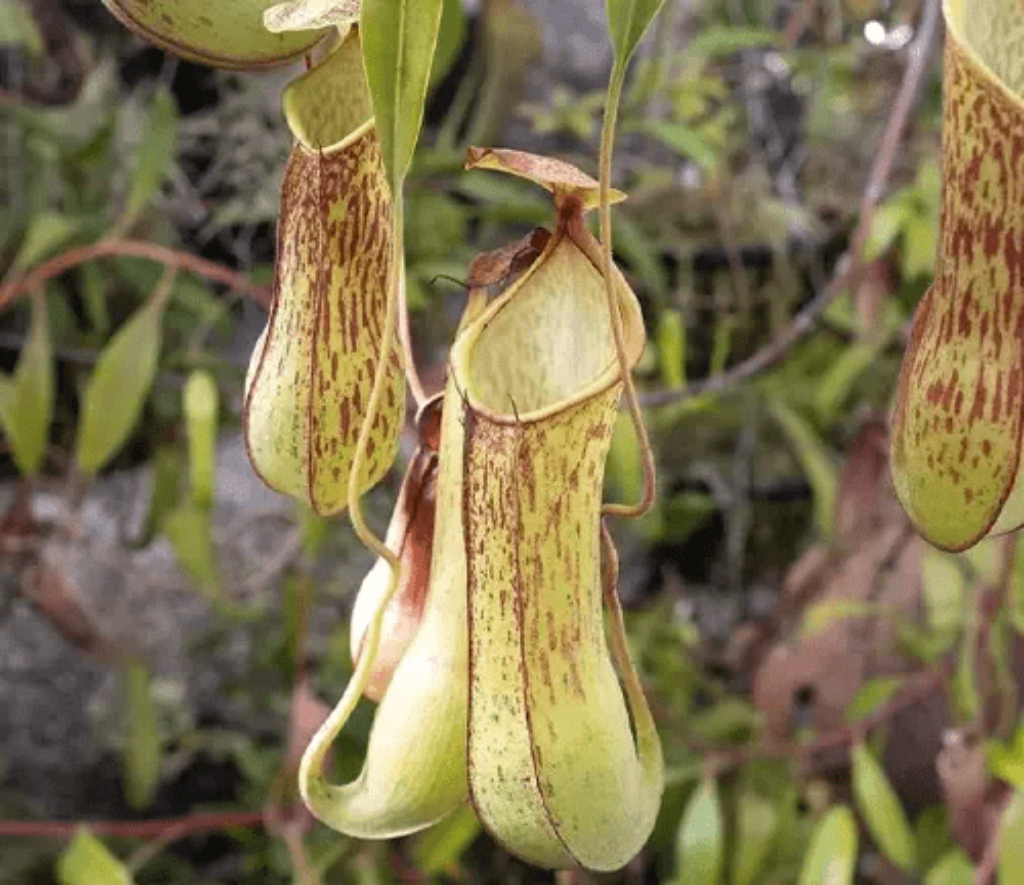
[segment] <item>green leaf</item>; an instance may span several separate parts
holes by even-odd
[[[956,559],[950,555],[934,549],[928,549],[923,556],[921,564],[922,587],[928,625],[933,631],[959,630],[964,620],[964,598],[967,587],[964,574]]]
[[[124,207],[115,228],[115,235],[127,231],[149,203],[164,181],[172,165],[176,152],[178,112],[174,98],[166,87],[160,87],[155,91],[150,106],[144,137],[134,156],[131,183]]]
[[[198,507],[189,501],[171,512],[164,521],[163,530],[171,545],[181,568],[208,600],[220,599],[220,581],[211,534],[211,518],[209,510]]]
[[[87,222],[81,218],[50,210],[44,210],[33,216],[10,269],[15,273],[22,273],[55,254],[82,233],[87,226]]]
[[[868,828],[875,843],[886,857],[905,872],[914,868],[916,855],[916,848],[912,832],[903,809],[882,768],[871,753],[861,742],[852,749],[852,782],[858,809]]]
[[[732,885],[751,885],[755,882],[774,839],[778,824],[778,816],[775,805],[771,800],[752,792],[745,792],[740,795],[737,801],[737,818],[736,847],[732,860]]]
[[[0,425],[7,437],[12,456],[19,471],[26,476],[35,475],[46,453],[53,413],[54,382],[46,298],[40,296],[33,299],[32,318],[27,341],[21,353],[12,379],[5,379],[3,391],[0,395]]]
[[[962,849],[958,848],[948,852],[929,870],[924,880],[924,885],[974,885],[974,869],[969,859]]]
[[[481,832],[481,825],[470,804],[466,804],[445,818],[418,838],[413,849],[413,857],[419,872],[428,876],[448,874],[456,879],[460,858]]]
[[[838,622],[852,618],[873,617],[881,614],[885,611],[878,603],[850,598],[840,598],[816,603],[805,612],[801,626],[801,640],[806,641]]]
[[[363,0],[361,31],[364,63],[385,164],[395,197],[411,163],[421,126],[433,55],[439,32],[443,0]]]
[[[190,486],[192,499],[197,507],[207,509],[211,506],[214,498],[216,448],[218,425],[218,390],[212,374],[198,369],[190,375],[185,386],[183,400],[188,442]]]
[[[467,23],[462,0],[444,0],[436,48],[430,78],[431,85],[436,85],[443,79],[457,59],[461,48],[466,38]]]
[[[691,159],[709,172],[713,172],[719,164],[720,155],[696,130],[683,124],[669,121],[650,120],[643,123],[641,129],[681,156]]]
[[[44,43],[37,24],[30,11],[28,4],[22,0],[4,0],[0,5],[0,47],[22,47],[32,56],[37,58],[42,56],[44,51]]]
[[[75,457],[78,467],[84,474],[92,476],[105,466],[124,444],[138,421],[156,374],[161,343],[161,322],[165,301],[158,296],[141,308],[111,339],[102,352],[84,393],[81,419],[77,436]]]
[[[127,731],[124,756],[125,798],[135,810],[142,810],[151,805],[159,783],[162,755],[162,745],[157,722],[156,710],[152,699],[149,672],[145,665],[138,661],[131,661],[128,665],[124,677],[126,720]]]
[[[687,45],[688,55],[695,58],[712,58],[732,54],[747,49],[776,46],[780,43],[780,34],[774,30],[737,26],[706,27]]]
[[[713,779],[705,778],[691,797],[684,813],[677,841],[678,873],[676,880],[679,885],[715,885],[720,879],[723,863],[723,823],[721,809],[716,785]]]
[[[853,723],[860,721],[871,715],[897,693],[904,682],[903,677],[881,677],[865,681],[849,704],[846,711],[846,718],[848,722]]]
[[[607,0],[606,7],[609,31],[615,54],[615,66],[623,71],[647,29],[661,8],[664,0]]]
[[[60,885],[132,885],[133,880],[124,864],[84,827],[78,829],[72,841],[59,858],[56,869],[57,879]]]
[[[999,885],[1024,885],[1024,793],[1017,791],[1010,801],[1003,815],[1000,826]]]
[[[920,812],[914,822],[915,840],[918,865],[919,869],[931,870],[954,846],[952,835],[950,830],[949,811],[945,804],[935,804]]]
[[[665,309],[660,313],[657,330],[657,345],[660,367],[663,383],[669,387],[682,387],[686,382],[685,366],[686,332],[681,312],[674,309]]]
[[[864,260],[872,261],[882,257],[895,242],[902,231],[910,212],[910,207],[905,200],[897,198],[883,204],[876,209],[872,218],[871,226],[863,250]]]
[[[813,492],[815,523],[820,533],[826,538],[831,537],[835,507],[837,481],[835,467],[817,431],[799,414],[788,406],[780,395],[772,394],[770,401],[771,413],[790,443]]]
[[[1024,788],[1024,726],[1018,726],[1012,740],[1006,743],[991,741],[986,743],[986,751],[987,767],[992,774],[1019,790]]]
[[[854,880],[857,852],[857,828],[852,812],[846,806],[835,806],[824,815],[815,827],[797,885],[851,885]]]

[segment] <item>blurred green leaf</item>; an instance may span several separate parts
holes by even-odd
[[[695,162],[709,172],[714,172],[720,161],[720,154],[693,128],[677,122],[661,120],[646,120],[639,126],[644,132],[656,139],[679,155]]]
[[[736,848],[732,857],[732,885],[754,885],[760,872],[772,843],[778,826],[778,816],[774,802],[753,792],[740,793],[737,803]]]
[[[163,530],[171,544],[180,566],[206,598],[216,601],[220,596],[220,582],[212,540],[210,512],[190,501],[180,506],[169,514],[164,521]]]
[[[198,370],[190,374],[185,386],[183,400],[188,442],[190,489],[193,502],[199,509],[210,509],[214,498],[219,399],[217,385],[212,375],[206,371]]]
[[[0,47],[19,47],[24,49],[32,56],[37,58],[43,55],[44,49],[42,36],[27,4],[21,0],[4,0],[0,5]]]
[[[929,870],[954,847],[949,821],[949,810],[945,804],[931,805],[919,813],[914,822],[914,829],[918,868]]]
[[[686,47],[690,57],[711,58],[733,54],[742,50],[776,46],[780,44],[780,34],[774,30],[737,26],[727,26],[723,25],[703,28]]]
[[[864,744],[858,743],[852,750],[852,783],[858,809],[868,828],[875,843],[886,857],[904,871],[909,871],[915,867],[916,848],[911,830],[904,811],[882,768]]]
[[[429,877],[444,874],[457,878],[460,859],[468,848],[481,832],[481,824],[470,804],[461,807],[421,835],[416,841],[413,850],[413,858],[419,872]]]
[[[1024,789],[1024,725],[1019,725],[1011,740],[1005,743],[990,741],[986,743],[986,756],[988,769],[995,776],[1019,790]]]
[[[968,857],[961,848],[957,848],[944,855],[928,872],[924,880],[924,885],[974,885],[975,877],[974,869]]]
[[[846,712],[846,720],[851,723],[856,723],[870,716],[896,694],[904,683],[904,679],[900,677],[878,677],[864,682],[848,705]]]
[[[75,459],[80,470],[89,477],[102,469],[124,444],[140,418],[156,374],[161,343],[161,321],[166,300],[159,293],[133,316],[110,340],[102,352],[84,392],[76,446]]]
[[[134,156],[131,183],[124,207],[114,229],[114,236],[126,232],[148,205],[165,180],[171,168],[176,152],[178,120],[178,110],[174,99],[167,87],[158,87],[154,93],[151,101],[143,140]]]
[[[903,229],[911,209],[905,200],[897,197],[885,202],[875,210],[868,235],[863,250],[864,260],[873,261],[883,256],[896,241]]]
[[[46,454],[54,405],[54,377],[46,297],[41,295],[32,299],[32,316],[27,340],[20,354],[13,378],[5,378],[0,393],[0,426],[7,437],[13,459],[19,471],[26,476],[34,475],[38,470]]]
[[[715,885],[720,879],[723,863],[723,821],[716,783],[712,778],[705,778],[689,800],[681,822],[677,843],[677,861],[678,871],[675,881],[681,885]]]
[[[657,329],[657,345],[662,381],[668,387],[682,387],[686,382],[686,332],[681,312],[673,309],[664,309],[659,315]]]
[[[133,880],[124,864],[120,861],[96,838],[84,827],[77,829],[76,834],[57,862],[56,873],[60,885],[133,885]]]
[[[124,757],[125,797],[129,804],[138,811],[151,806],[159,783],[162,757],[162,743],[157,722],[156,711],[151,692],[149,671],[143,662],[135,660],[128,663],[124,676],[124,697],[127,732]]]
[[[834,806],[819,821],[812,834],[810,846],[806,854],[797,885],[853,885],[857,854],[857,827],[852,812],[846,806]]]
[[[442,0],[363,0],[360,24],[365,69],[386,169],[393,189],[403,181],[412,161],[421,126],[429,77],[442,14]]]
[[[830,538],[832,533],[837,484],[836,469],[826,448],[815,429],[799,414],[787,405],[780,394],[774,393],[770,395],[770,411],[789,442],[813,491],[814,502],[815,524],[823,537]]]
[[[443,5],[437,41],[430,78],[431,85],[437,85],[448,73],[458,56],[466,37],[467,29],[467,22],[462,0],[443,0]]]
[[[1002,817],[1000,829],[999,885],[1024,885],[1024,793],[1017,791],[1007,806]]]
[[[45,210],[32,217],[11,267],[12,273],[23,273],[58,252],[81,234],[89,225],[88,220],[52,210]]]
[[[922,557],[921,568],[922,588],[928,625],[932,630],[939,631],[949,630],[956,631],[962,627],[964,618],[964,601],[966,589],[966,578],[956,559],[949,554],[933,549],[927,549]]]

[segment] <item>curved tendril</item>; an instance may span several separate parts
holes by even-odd
[[[317,804],[308,791],[322,786],[324,760],[334,738],[343,727],[359,702],[369,681],[377,655],[384,614],[397,589],[400,566],[400,560],[367,525],[361,509],[360,479],[368,441],[382,398],[400,298],[400,277],[403,252],[403,215],[400,202],[396,202],[393,218],[393,258],[389,274],[388,296],[383,326],[382,343],[366,413],[361,426],[350,470],[348,489],[348,507],[351,523],[357,536],[365,546],[388,563],[390,574],[387,589],[378,601],[364,637],[362,650],[351,678],[341,698],[310,743],[300,765],[299,781],[304,800],[311,805]]]
[[[617,358],[624,387],[624,395],[637,439],[642,461],[644,481],[641,500],[635,504],[607,504],[601,509],[604,515],[630,519],[638,518],[650,510],[654,503],[656,494],[654,458],[626,353],[622,318],[616,302],[615,288],[619,283],[613,267],[610,195],[613,142],[624,77],[624,67],[616,63],[613,68],[608,88],[600,146],[599,207],[602,272],[605,282],[605,287]]]
[[[427,394],[417,368],[414,355],[408,304],[406,286],[400,285],[398,295],[398,332],[403,353],[406,379],[417,410],[421,408],[428,398]]]

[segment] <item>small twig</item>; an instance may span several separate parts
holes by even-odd
[[[131,240],[107,239],[69,250],[36,267],[27,274],[0,287],[0,312],[33,288],[88,261],[107,256],[137,257],[154,261],[176,269],[190,272],[243,292],[265,308],[269,308],[272,294],[268,288],[254,284],[242,274],[223,265],[192,254],[153,243]]]
[[[915,103],[938,30],[941,6],[940,0],[926,0],[917,36],[908,50],[908,63],[862,196],[858,225],[847,249],[837,263],[834,274],[829,282],[794,318],[788,327],[772,342],[730,370],[679,388],[654,391],[641,396],[641,404],[649,409],[676,403],[703,395],[720,394],[759,374],[785,357],[793,346],[807,335],[815,326],[819,317],[838,296],[849,288],[857,274],[860,253],[871,227],[874,210],[886,189],[906,122]]]
[[[1002,829],[1002,820],[1012,796],[1008,795],[1001,803],[991,829],[991,833],[980,861],[975,870],[974,885],[992,885],[996,880],[1000,855],[1000,840]]]
[[[173,833],[175,838],[183,838],[189,835],[233,828],[251,828],[263,825],[263,812],[250,812],[199,813],[176,818],[141,820],[57,821],[48,820],[40,821],[0,820],[0,837],[39,838],[66,838],[73,835],[79,827],[85,826],[95,835],[139,839],[162,838],[168,833]]]

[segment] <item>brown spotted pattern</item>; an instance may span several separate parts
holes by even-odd
[[[254,467],[269,486],[307,501],[318,513],[336,513],[346,505],[349,470],[380,354],[391,256],[391,206],[376,131],[368,125],[340,149],[314,152],[299,144],[294,147],[282,187],[274,302],[265,332],[250,367],[244,416],[247,442]],[[373,423],[361,486],[368,489],[386,473],[394,459],[404,415],[404,380],[397,336],[392,336],[387,353],[388,371],[381,410]]]
[[[899,498],[923,535],[939,547],[957,551],[973,544],[991,529],[1013,487],[1020,457],[1024,388],[1024,129],[1020,102],[980,67],[970,52],[952,35],[947,39],[944,93],[944,189],[939,252],[934,283],[918,307],[901,375],[893,423],[892,461],[894,482]]]

